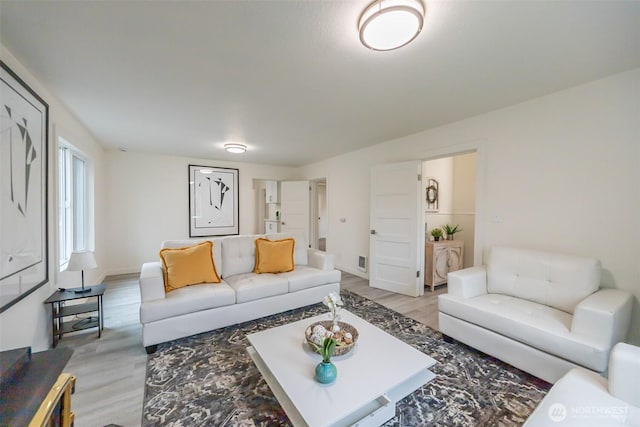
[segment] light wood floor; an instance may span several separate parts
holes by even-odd
[[[146,361],[146,354],[142,345],[139,311],[140,300],[137,275],[109,277],[106,281],[107,290],[104,296],[104,327],[102,338],[98,339],[95,329],[65,335],[59,345],[74,349],[74,353],[65,371],[77,375],[76,391],[72,398],[72,408],[76,414],[75,427],[98,427],[113,424],[129,427],[139,426],[141,421]],[[437,329],[437,295],[446,291],[446,286],[441,286],[432,294],[427,288],[423,297],[413,298],[368,287],[368,281],[347,273],[342,274],[342,288],[354,292]]]

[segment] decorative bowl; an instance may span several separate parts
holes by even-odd
[[[338,321],[337,324],[339,326],[340,330],[334,333],[334,339],[336,339],[337,344],[333,353],[333,356],[341,356],[346,354],[351,351],[358,339],[358,332],[356,328],[349,324],[344,322]],[[332,327],[332,322],[329,320],[325,321],[313,322],[305,331],[305,337],[307,342],[314,351],[316,350],[313,344],[312,336],[314,328],[319,325],[323,327],[326,330],[330,331]],[[346,337],[345,334],[350,334],[351,338],[347,335]]]

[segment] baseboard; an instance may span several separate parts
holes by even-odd
[[[359,270],[349,267],[341,265],[336,265],[335,268],[337,269],[353,275],[357,276],[366,280],[368,280],[369,279],[368,274]]]
[[[107,271],[106,276],[120,275],[129,274],[139,274],[141,270],[140,271],[140,267],[129,267],[127,268],[111,269]]]
[[[99,279],[95,282],[98,283],[103,283],[105,280],[107,276],[106,272],[104,271],[103,271],[98,278]]]

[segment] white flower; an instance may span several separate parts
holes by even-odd
[[[327,296],[330,298],[334,305],[341,306],[343,306],[343,302],[340,296],[340,295],[337,294],[333,292],[332,292]]]
[[[340,326],[336,324],[334,324],[332,330],[335,333],[340,331]]]
[[[322,303],[330,309],[330,314],[332,323],[334,328],[337,324],[337,322],[340,317],[339,313],[341,305],[343,307],[343,302],[339,294],[332,292],[327,295],[327,296],[323,298]],[[336,330],[333,331],[336,332]]]
[[[346,332],[344,336],[346,337],[344,338],[351,339],[353,338],[351,333],[347,332]]]
[[[332,302],[332,301],[329,296],[325,296],[322,301],[324,305],[330,308],[331,308]]]
[[[337,294],[333,292],[331,292],[331,293],[323,298],[323,304],[331,309],[333,309],[338,306],[342,306],[344,305],[340,295]]]

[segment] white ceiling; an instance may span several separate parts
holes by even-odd
[[[395,52],[367,51],[358,41],[357,19],[370,0],[190,1],[0,1],[0,41],[78,117],[107,148],[215,159],[298,166],[441,125],[640,66],[640,1],[428,1],[426,22],[422,34],[411,44]],[[246,142],[250,150],[241,156],[224,153],[220,146],[226,141]]]

